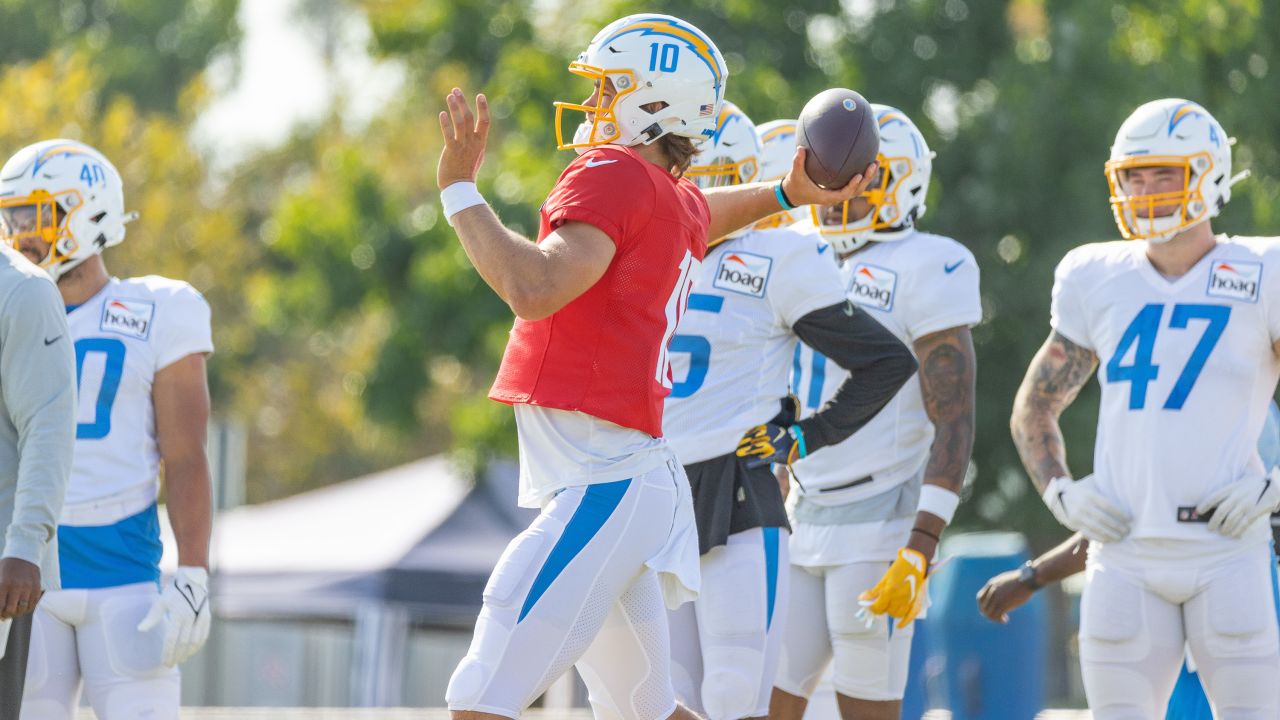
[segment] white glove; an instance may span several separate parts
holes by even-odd
[[[1104,542],[1116,542],[1130,533],[1131,521],[1121,509],[1101,495],[1095,488],[1093,474],[1077,480],[1066,477],[1057,477],[1050,481],[1042,497],[1044,501],[1059,522],[1068,528],[1080,532],[1091,541]]]
[[[172,668],[195,654],[207,640],[210,631],[211,615],[208,593],[208,573],[204,568],[183,566],[178,568],[172,581],[163,587],[161,593],[137,627],[138,632],[146,632],[157,626],[161,621],[165,621],[162,662]]]
[[[1253,478],[1235,481],[1219,489],[1199,504],[1196,509],[1198,514],[1203,515],[1212,510],[1213,514],[1208,526],[1210,530],[1234,538],[1240,538],[1257,520],[1280,509],[1280,468],[1273,468],[1271,475],[1261,478]]]

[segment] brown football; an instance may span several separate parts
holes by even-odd
[[[837,189],[845,186],[852,177],[864,171],[868,165],[875,161],[879,150],[880,138],[875,118],[870,105],[858,92],[844,88],[833,88],[818,94],[805,105],[797,120],[797,144],[807,149],[805,171],[816,184],[825,189]]]

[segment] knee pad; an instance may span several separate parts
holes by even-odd
[[[123,684],[99,690],[97,694],[106,696],[90,698],[100,720],[131,720],[144,717],[150,720],[178,720],[180,703],[180,680],[177,668],[168,668],[168,673],[163,677],[157,677],[146,681]]]
[[[760,690],[761,679],[758,674],[750,675],[732,667],[721,667],[706,673],[702,686],[702,703],[709,720],[735,720],[754,716],[757,710],[756,705]]]
[[[452,710],[470,710],[479,703],[493,673],[493,669],[476,657],[469,654],[461,661],[451,677],[445,694],[446,705]]]
[[[831,638],[834,667],[833,685],[841,695],[870,702],[900,700],[904,695],[915,623],[898,630],[895,619],[879,616],[869,625],[857,616],[861,607],[857,600],[859,594],[873,586],[888,567],[889,563],[860,563],[845,567],[836,579],[828,578],[829,585],[827,615]]]

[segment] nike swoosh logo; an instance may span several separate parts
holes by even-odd
[[[945,273],[950,274],[953,272],[964,263],[964,258],[952,264],[944,264],[944,269]]]
[[[828,245],[820,245],[817,251],[819,255],[824,254],[826,250],[831,246]]]
[[[844,314],[851,317],[854,315],[854,309],[852,304],[849,300],[844,303],[843,310]]]
[[[1262,498],[1268,490],[1271,483],[1271,481],[1269,478],[1265,480],[1263,489],[1260,493],[1255,503],[1260,502]]]
[[[188,603],[192,610],[194,615],[198,616],[204,606],[206,601],[202,601],[197,605],[193,587],[189,584],[180,587],[175,581],[175,587]]]
[[[606,160],[600,160],[588,159],[585,163],[585,167],[591,168],[609,164],[618,162],[616,159]]]
[[[51,339],[44,339],[44,345],[49,346],[51,345],[63,336],[59,335]]]

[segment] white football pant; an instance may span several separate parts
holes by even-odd
[[[902,700],[905,691],[915,622],[900,630],[895,627],[897,619],[877,617],[870,628],[856,616],[860,609],[858,596],[875,585],[892,564],[886,562],[861,562],[835,566],[809,567],[791,566],[791,599],[783,645],[782,659],[774,685],[781,690],[797,697],[810,698],[828,664],[834,660],[832,683],[837,693],[851,698],[870,701]]]
[[[1275,567],[1271,554],[1262,547],[1209,566],[1154,564],[1144,567],[1122,567],[1108,562],[1105,548],[1090,560],[1081,607],[1080,654],[1087,699],[1095,720],[1133,720],[1164,717],[1165,708],[1180,671],[1185,647],[1189,649],[1218,720],[1274,720],[1280,717],[1280,630],[1277,626]]]
[[[452,676],[445,696],[450,709],[479,711],[515,718],[575,663],[588,688],[595,717],[612,720],[654,720],[668,717],[677,707],[670,679],[667,612],[658,575],[649,565],[668,542],[684,502],[686,521],[692,521],[687,478],[674,460],[633,479],[564,489],[552,499],[532,525],[509,544],[488,582],[470,650]]]
[[[728,536],[726,545],[715,547],[700,559],[702,583],[698,599],[673,611],[670,618],[672,641],[672,673],[677,697],[690,708],[712,720],[730,720],[766,716],[781,651],[788,601],[788,534],[784,528],[755,528]]]
[[[59,590],[45,593],[35,612],[21,717],[25,720],[73,720],[83,691],[99,720],[175,720],[179,717],[180,678],[178,669],[161,664],[164,630],[163,622],[144,634],[135,629],[160,593],[155,583],[136,583],[112,588]]]

